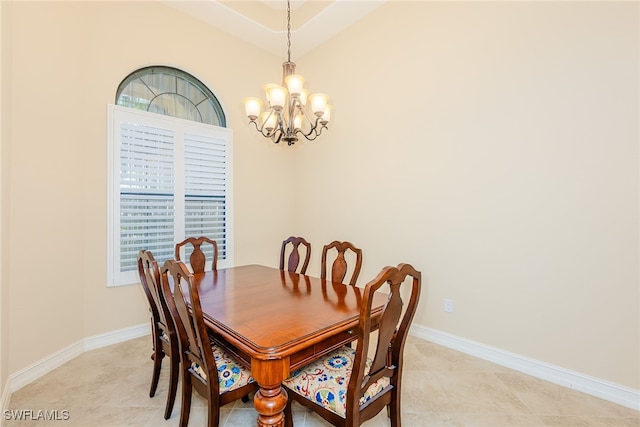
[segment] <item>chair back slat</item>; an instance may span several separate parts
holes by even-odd
[[[179,268],[175,267],[176,261],[172,260],[167,260],[162,268],[163,280],[166,275],[168,281],[173,285],[173,297],[176,309],[177,318],[175,323],[180,323],[183,334],[181,351],[186,354],[189,360],[197,363],[201,363],[200,353],[197,346],[197,342],[194,328],[188,306],[188,300],[183,289],[182,277],[184,272]]]
[[[141,282],[148,298],[151,298],[150,302],[153,318],[159,328],[167,334],[173,336],[175,332],[175,325],[168,306],[165,300],[162,296],[161,285],[160,269],[151,252],[147,250],[141,250],[138,255],[138,266]],[[140,273],[141,269],[144,273]]]
[[[140,250],[138,254],[137,261],[138,270],[140,281],[148,301],[154,322],[162,321],[164,319],[161,316],[158,294],[159,270],[158,265],[152,253],[146,250]]]
[[[175,283],[173,278],[169,281],[169,274],[166,261],[164,266],[160,269],[161,273],[160,286],[160,295],[162,299],[167,306],[168,310],[173,322],[178,340],[179,340],[180,348],[186,348],[188,345],[188,335],[177,307],[175,296],[171,288],[173,283]]]
[[[386,367],[388,358],[388,350],[393,341],[402,311],[403,303],[398,290],[400,284],[391,284],[391,288],[397,288],[391,290],[390,294],[380,321],[380,326],[378,334],[377,344],[370,372],[374,373]]]
[[[323,247],[321,266],[321,279],[327,279],[327,261],[328,253],[331,249],[335,249],[337,252],[336,258],[332,264],[331,271],[331,276],[330,281],[344,284],[348,269],[348,265],[345,256],[348,250],[355,255],[355,261],[352,273],[348,283],[355,286],[362,266],[362,250],[356,247],[351,242],[344,242],[334,241]]]
[[[287,260],[287,271],[292,272],[297,272],[301,258],[299,250],[301,245],[305,247],[305,253],[304,260],[299,272],[301,274],[306,274],[310,259],[311,246],[304,238],[292,236],[282,242],[280,260],[280,270],[284,270],[286,254],[288,245],[291,245],[291,251]]]
[[[189,260],[190,265],[194,273],[201,273],[205,271],[206,256],[201,247],[203,243],[211,244],[213,249],[212,266],[213,271],[217,270],[218,247],[216,241],[204,236],[196,238],[190,237],[181,242],[177,243],[175,247],[175,259],[181,262],[181,249],[187,245],[192,245],[193,249],[190,255]]]

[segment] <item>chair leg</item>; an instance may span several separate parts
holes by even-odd
[[[208,427],[219,427],[219,417],[220,415],[219,406],[216,402],[211,400],[217,400],[219,396],[212,396],[210,395],[208,399],[208,419],[207,423]]]
[[[190,379],[190,375],[188,372],[184,373],[183,371],[182,380],[182,397],[179,427],[187,427],[190,413],[191,401],[192,389],[192,385]]]
[[[164,356],[160,342],[154,342],[154,351],[151,357],[153,361],[153,369],[151,386],[150,388],[149,397],[154,397],[158,384],[161,368],[162,360]]]
[[[391,391],[392,395],[391,403],[387,406],[388,410],[388,414],[390,419],[390,423],[391,427],[401,427],[401,411],[399,395],[397,388]]]
[[[177,392],[178,379],[179,373],[179,361],[177,355],[170,358],[170,377],[169,388],[165,410],[164,418],[168,420],[171,416]]]
[[[293,427],[292,412],[291,406],[293,401],[289,398],[285,407],[284,414],[285,419],[284,422],[284,427]]]

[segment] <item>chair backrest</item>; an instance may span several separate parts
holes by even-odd
[[[194,273],[203,273],[205,268],[206,256],[202,250],[201,245],[205,243],[211,244],[213,249],[212,268],[213,271],[217,270],[218,247],[216,241],[204,236],[196,238],[190,237],[181,242],[176,244],[175,249],[175,259],[181,261],[180,253],[183,246],[188,244],[192,245],[193,249],[189,258],[189,263]]]
[[[287,250],[287,245],[291,245],[292,247],[287,263],[287,271],[294,272],[298,269],[300,262],[300,257],[299,248],[301,244],[306,248],[304,260],[299,272],[301,274],[305,274],[310,260],[311,245],[304,238],[292,236],[282,242],[280,258],[280,270],[285,270],[285,254]]]
[[[166,333],[172,332],[174,329],[173,321],[168,308],[160,296],[160,271],[157,263],[151,251],[145,250],[140,250],[137,257],[138,271],[140,279],[144,292],[147,297],[152,315],[152,320],[155,328],[159,328]]]
[[[403,364],[402,360],[404,347],[409,327],[416,311],[421,289],[421,273],[408,264],[400,264],[396,267],[386,267],[371,281],[365,287],[360,317],[357,345],[352,374],[348,384],[346,410],[348,419],[359,410],[359,401],[370,386],[382,377],[389,377],[391,387],[399,390]],[[370,333],[376,328],[372,321],[372,304],[374,293],[385,284],[389,285],[390,290],[387,302],[380,317],[378,335]],[[370,342],[375,350],[370,368],[365,376],[366,363]],[[374,402],[369,402],[368,407],[375,408]],[[403,293],[407,297],[405,302],[402,297]],[[400,288],[410,287],[408,291]]]
[[[349,251],[353,252],[356,258],[351,277],[348,283],[355,286],[361,269],[362,261],[362,250],[355,247],[351,242],[344,242],[334,241],[323,247],[321,262],[321,279],[327,279],[327,259],[328,251],[335,248],[337,252],[336,258],[333,263],[331,269],[331,281],[333,282],[344,283],[345,278],[348,268],[347,262],[345,258],[345,253]]]
[[[182,361],[187,367],[195,363],[204,371],[208,378],[218,379],[218,374],[206,327],[204,323],[197,285],[193,282],[193,275],[182,261],[167,260],[161,270],[163,291],[165,295],[170,294],[169,277],[173,285],[173,300],[174,304],[173,313],[180,342]],[[207,381],[213,396],[217,396],[219,392],[218,380]],[[201,376],[194,374],[201,381],[206,381]],[[189,302],[191,306],[189,310]]]

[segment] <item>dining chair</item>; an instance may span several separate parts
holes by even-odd
[[[138,270],[141,283],[149,304],[149,309],[151,313],[151,325],[153,349],[152,357],[153,363],[153,369],[151,386],[149,396],[153,397],[156,391],[161,370],[162,362],[165,356],[169,357],[170,363],[169,386],[164,416],[165,420],[170,418],[174,405],[177,389],[180,362],[178,339],[173,321],[168,307],[160,295],[160,274],[158,265],[151,251],[143,250],[138,252],[137,260]]]
[[[217,242],[205,236],[203,236],[196,238],[190,237],[175,245],[175,259],[179,261],[181,260],[180,254],[183,247],[190,244],[193,248],[193,249],[189,258],[189,263],[194,273],[204,273],[206,261],[206,256],[201,247],[203,243],[206,243],[212,245],[213,252],[212,261],[212,271],[216,271],[217,267],[218,249]]]
[[[345,345],[321,359],[299,369],[283,383],[289,396],[285,412],[285,426],[289,427],[293,425],[291,417],[291,402],[294,400],[311,409],[334,426],[349,427],[358,426],[377,415],[386,406],[393,427],[401,427],[401,386],[403,363],[403,353],[406,337],[418,303],[421,287],[421,273],[408,264],[401,264],[396,267],[386,267],[365,287],[358,329],[358,341],[355,349]],[[390,285],[388,299],[380,316],[378,334],[372,334],[376,321],[372,317],[372,304],[374,293],[386,284]],[[367,357],[370,344],[375,351],[372,358]]]
[[[188,426],[193,388],[207,400],[208,414],[208,427],[219,427],[220,408],[229,403],[245,397],[258,389],[258,385],[251,376],[250,370],[242,365],[215,343],[211,342],[207,328],[204,322],[197,284],[193,281],[193,276],[182,261],[167,260],[161,270],[162,291],[164,297],[169,303],[180,342],[182,395],[182,399],[179,426],[184,427]],[[173,285],[173,294],[170,288],[170,278]]]
[[[311,246],[304,238],[292,236],[282,242],[280,258],[280,270],[285,270],[285,255],[288,250],[288,245],[291,245],[291,251],[289,254],[287,262],[287,271],[294,272],[298,269],[300,262],[300,254],[299,249],[301,245],[305,247],[305,255],[304,260],[299,272],[301,274],[305,274],[310,260]]]
[[[327,256],[329,251],[334,249],[338,252],[331,268],[331,281],[333,282],[344,283],[348,268],[347,262],[344,255],[349,251],[355,255],[355,263],[349,282],[353,287],[356,283],[362,266],[362,250],[356,247],[350,242],[344,242],[334,241],[323,247],[321,261],[321,279],[327,279]]]

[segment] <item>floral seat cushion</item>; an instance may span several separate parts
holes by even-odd
[[[250,371],[244,367],[230,355],[226,353],[223,349],[212,343],[212,350],[218,373],[219,394],[236,389],[254,381]],[[203,379],[207,381],[207,375],[203,368],[194,362],[191,366],[192,370]]]
[[[344,418],[346,417],[346,394],[349,380],[352,372],[355,350],[347,346],[343,346],[325,357],[298,370],[288,379],[284,383],[289,389],[318,404]],[[389,378],[383,377],[371,385],[360,400],[358,404],[363,405],[390,384]],[[365,368],[365,374],[369,371],[372,361],[368,357]]]

